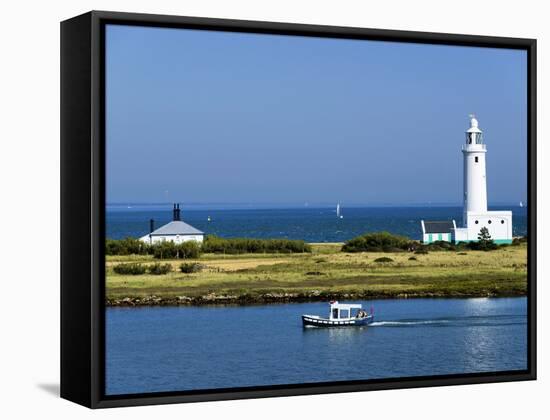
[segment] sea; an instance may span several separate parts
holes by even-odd
[[[519,298],[420,299],[390,299],[359,302],[368,310],[374,309],[375,322],[368,327],[304,328],[301,323],[301,314],[328,315],[328,304],[324,302],[251,306],[111,307],[106,311],[106,395],[201,390],[269,385],[316,383],[323,382],[506,371],[519,371],[527,369],[527,300]]]
[[[406,236],[412,239],[422,239],[421,220],[455,220],[459,227],[462,223],[462,206],[443,206],[347,207],[341,207],[341,218],[336,216],[336,206],[322,207],[256,208],[252,207],[236,208],[215,205],[195,207],[182,207],[181,219],[207,234],[228,238],[237,237],[298,239],[313,243],[332,242],[342,242],[365,233],[383,231]],[[141,237],[149,232],[149,222],[152,218],[157,228],[172,220],[171,205],[141,204],[109,205],[106,210],[106,237],[112,239],[119,239],[129,237]],[[491,210],[511,210],[513,214],[513,236],[523,236],[527,234],[527,208],[516,206],[491,207]]]

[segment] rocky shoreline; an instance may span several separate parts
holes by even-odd
[[[487,297],[516,297],[525,296],[525,293],[518,292],[505,293],[493,291],[484,291],[472,293],[462,293],[458,292],[448,293],[417,292],[403,293],[358,292],[354,293],[329,293],[317,291],[306,293],[270,293],[249,295],[211,294],[193,297],[187,296],[161,297],[154,295],[142,297],[106,298],[105,305],[109,307],[163,306],[180,306],[185,305],[189,306],[212,305],[247,305],[281,303],[296,303],[337,300],[398,299],[423,298],[464,298]]]

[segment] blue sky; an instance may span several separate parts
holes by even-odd
[[[525,51],[267,35],[108,25],[106,46],[107,134],[107,202],[249,203],[286,205],[325,204],[339,201],[348,205],[462,203],[462,146],[469,113],[476,113],[487,144],[487,175],[489,204],[516,203],[526,199],[527,83]]]

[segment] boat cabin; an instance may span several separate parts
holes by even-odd
[[[330,310],[329,319],[331,320],[348,319],[357,317],[358,313],[362,310],[362,304],[339,304],[338,301],[331,301],[330,304]],[[353,310],[357,310],[354,314]]]

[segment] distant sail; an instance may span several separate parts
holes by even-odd
[[[339,219],[340,217],[340,205],[338,202],[336,209],[336,215]]]
[[[522,201],[520,201],[519,206],[522,207],[524,206]]]

